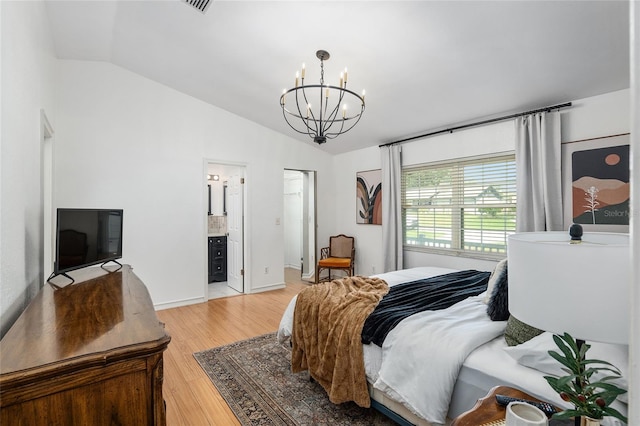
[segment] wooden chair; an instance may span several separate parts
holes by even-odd
[[[330,237],[329,247],[325,247],[321,249],[321,257],[317,263],[315,277],[315,283],[320,282],[320,274],[324,269],[328,270],[328,275],[327,279],[331,281],[331,270],[336,269],[347,272],[347,276],[353,276],[354,272],[354,260],[355,256],[354,237],[347,236],[343,234]]]

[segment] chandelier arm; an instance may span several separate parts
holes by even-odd
[[[307,108],[307,117],[305,121],[307,128],[311,130],[315,134],[309,133],[309,136],[313,138],[318,132],[322,132],[321,125],[322,127],[322,118],[320,115],[320,126],[319,128],[318,121],[316,118],[312,108]],[[305,101],[305,105],[308,106],[309,104],[306,93],[305,87],[302,87],[303,97]],[[313,130],[308,123],[310,117],[314,125]],[[316,85],[312,86],[307,87],[315,87]]]
[[[365,109],[365,105],[361,103],[361,109],[359,113],[355,115],[350,117],[346,117],[342,118],[340,130],[337,132],[328,132],[326,135],[327,138],[332,139],[339,135],[347,132],[353,128],[360,120]],[[355,120],[345,129],[345,124],[349,121],[353,121],[351,120]]]
[[[308,87],[304,85],[304,79],[303,77],[301,89],[305,107],[307,107],[307,117],[302,119],[309,130],[309,136],[313,138],[313,132],[318,133],[318,124],[314,115],[312,109],[308,108],[309,102],[307,98],[307,92],[304,88]],[[309,116],[311,116],[312,122],[313,120],[314,127],[309,126]],[[300,106],[296,95],[296,103],[298,103],[298,110],[300,110]]]
[[[296,103],[299,115],[307,130],[307,134],[311,137],[313,137],[313,132],[317,133],[317,125],[313,119],[313,122],[316,128],[309,127],[309,119],[308,115],[304,118],[300,109],[299,94],[301,90],[302,96],[305,101],[305,108],[308,105],[305,87],[301,85],[300,90],[296,90]],[[307,114],[310,112],[307,108]]]
[[[339,135],[342,134],[346,133],[356,126],[355,125],[359,122],[359,121],[362,115],[362,113],[361,113],[356,116],[343,120],[343,126],[345,121],[356,119],[355,122],[346,129],[347,130],[342,131],[342,130],[338,133],[329,133],[325,135],[328,139],[333,139]],[[361,110],[364,111],[364,108]]]
[[[326,134],[329,135],[338,135],[344,133],[343,131],[345,120],[343,119],[338,119],[340,120],[333,121],[330,126],[328,126]],[[341,123],[340,124],[340,127],[338,131],[336,133],[335,131],[333,132],[330,131],[331,127],[337,122]]]
[[[310,136],[311,136],[309,132],[307,131],[302,131],[293,126],[289,120],[287,116],[287,114],[292,116],[295,117],[297,116],[285,109],[283,109],[283,115],[287,123],[292,129],[298,133],[303,134]]]
[[[323,133],[335,134],[332,132],[330,132],[331,127],[333,126],[336,121],[336,118],[338,114],[340,106],[344,97],[345,93],[345,89],[341,88],[342,87],[329,86],[331,89],[338,90],[339,98],[333,109],[329,115],[330,118],[327,120],[323,129]],[[338,134],[342,133],[340,130]],[[342,121],[343,119],[339,120]],[[343,127],[343,122],[342,125]]]
[[[328,117],[324,124],[323,129],[323,133],[325,133],[329,132],[329,131],[333,125],[337,120],[336,119],[339,109],[340,103],[338,103],[333,109],[328,116]]]

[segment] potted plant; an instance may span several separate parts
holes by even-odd
[[[564,401],[571,402],[575,407],[554,414],[552,418],[561,419],[567,419],[573,417],[583,417],[583,424],[589,424],[584,418],[595,420],[591,424],[598,425],[605,416],[612,416],[626,423],[627,419],[624,415],[609,405],[620,395],[627,392],[610,381],[621,377],[620,369],[605,361],[594,359],[586,359],[586,354],[591,346],[583,342],[579,345],[574,338],[567,333],[562,336],[553,335],[554,341],[562,353],[551,350],[548,354],[562,364],[567,375],[562,377],[548,376],[544,377],[552,388],[557,392]],[[594,377],[597,372],[604,373]]]

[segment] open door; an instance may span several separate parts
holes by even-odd
[[[300,275],[303,280],[312,281],[315,272],[316,234],[315,182],[315,171],[310,171],[284,169],[284,236],[285,244],[284,263],[286,268],[300,269]]]
[[[229,177],[226,196],[227,224],[227,276],[228,286],[239,292],[244,293],[244,282],[243,233],[244,195],[244,177],[236,173]]]

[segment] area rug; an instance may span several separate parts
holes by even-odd
[[[368,409],[359,407],[354,402],[337,405],[330,402],[325,392],[320,385],[309,380],[309,375],[305,372],[294,374],[290,368],[290,350],[277,342],[275,332],[228,345],[195,353],[194,356],[232,410],[242,425],[364,425],[396,425],[394,422],[372,408]]]

